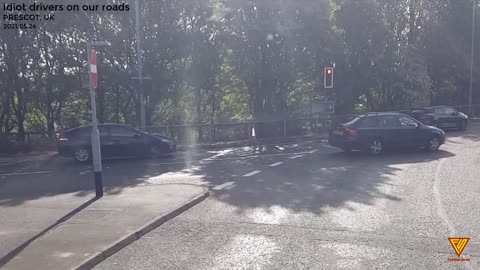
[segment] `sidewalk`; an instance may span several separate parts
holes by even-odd
[[[25,162],[30,161],[39,161],[47,159],[57,155],[57,151],[55,150],[51,150],[53,151],[34,151],[25,153],[15,154],[10,154],[0,153],[0,165],[4,164],[17,163]]]
[[[126,188],[118,193],[110,193],[97,200],[91,197],[80,197],[73,194],[65,194],[28,201],[16,207],[0,206],[0,269],[28,270],[33,269],[44,270],[89,269],[98,263],[140,237],[159,226],[163,223],[205,199],[208,195],[207,189],[199,186],[176,184],[148,185]]]

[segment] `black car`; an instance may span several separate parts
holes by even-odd
[[[176,150],[176,145],[174,141],[158,135],[144,132],[125,125],[115,124],[100,124],[98,127],[100,135],[102,157],[109,158],[113,157],[152,156],[168,155]],[[86,126],[67,130],[59,135],[58,151],[61,156],[71,157],[80,162],[85,162],[91,159],[91,126]]]
[[[413,117],[425,124],[435,126],[444,129],[448,129],[453,128],[461,130],[465,130],[468,125],[468,117],[465,113],[460,112],[453,108],[448,106],[436,106],[434,107],[413,109],[409,114]]]
[[[329,137],[329,142],[331,146],[338,147],[345,151],[360,150],[368,152],[372,154],[378,155],[385,149],[413,147],[411,148],[425,148],[430,151],[436,151],[445,141],[445,132],[438,128],[426,125],[405,114],[395,113],[370,113],[357,117],[348,123],[336,125],[330,132]]]

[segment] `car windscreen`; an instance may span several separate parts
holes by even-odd
[[[353,126],[361,122],[364,117],[355,117],[354,119],[350,121],[343,124],[343,125],[348,126]]]
[[[88,136],[90,135],[91,127],[79,127],[81,128],[76,128],[69,130],[65,131],[65,135],[69,137],[83,137]]]

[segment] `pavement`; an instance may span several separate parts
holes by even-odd
[[[355,152],[349,155],[331,147],[323,140],[276,143],[254,147],[242,146],[219,149],[192,149],[178,152],[173,158],[154,160],[113,160],[104,162],[104,177],[107,196],[141,189],[146,186],[178,185],[182,184],[208,188],[210,196],[204,201],[163,224],[93,267],[100,270],[144,269],[388,269],[480,269],[480,211],[478,197],[480,190],[480,123],[472,123],[466,132],[447,132],[447,143],[435,154],[419,150],[391,152],[375,157]],[[15,218],[19,209],[44,198],[80,197],[87,201],[92,196],[93,182],[90,166],[63,159],[52,159],[47,162],[24,162],[0,166],[0,208],[13,209],[1,218]],[[462,255],[471,262],[448,262],[448,258],[458,258],[449,242],[447,237],[471,237]]]
[[[120,192],[110,192],[104,197],[97,199],[91,194],[84,196],[78,196],[73,193],[43,197],[37,199],[25,201],[21,206],[11,207],[5,205],[0,207],[0,269],[24,270],[37,269],[88,269],[104,259],[163,223],[203,200],[208,196],[208,189],[199,186],[182,184],[146,185],[125,188]]]

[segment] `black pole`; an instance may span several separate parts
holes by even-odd
[[[98,198],[103,197],[103,178],[102,173],[101,171],[97,171],[95,172],[94,173],[95,185],[96,197]]]

